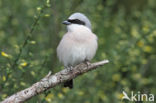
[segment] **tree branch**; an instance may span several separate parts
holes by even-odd
[[[23,90],[14,94],[11,96],[7,98],[3,101],[0,103],[22,103],[27,100],[43,92],[60,84],[66,81],[73,79],[82,74],[97,68],[97,67],[102,66],[110,61],[106,60],[102,60],[104,61],[95,62],[97,63],[92,63],[88,65],[86,63],[82,63],[72,68],[72,70],[67,69],[61,70],[62,71],[55,73],[53,76],[50,71],[47,76],[46,76],[38,82],[34,84],[30,87]]]

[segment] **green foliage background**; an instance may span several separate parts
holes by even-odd
[[[105,59],[109,59],[110,63],[105,65],[105,66],[93,71],[79,77],[74,80],[74,88],[71,90],[58,86],[50,90],[31,99],[26,103],[120,103],[126,101],[121,101],[122,93],[124,89],[129,95],[131,91],[151,94],[156,94],[156,21],[156,0],[50,0],[0,0],[0,53],[1,51],[0,60],[0,101],[1,101],[8,96],[30,86],[45,76],[50,70],[54,73],[59,71],[64,68],[58,61],[56,54],[56,48],[61,38],[66,31],[66,27],[60,23],[71,14],[75,12],[82,12],[91,20],[93,27],[93,31],[98,37],[99,47],[95,57],[92,62]]]

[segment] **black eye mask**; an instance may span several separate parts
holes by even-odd
[[[67,21],[73,24],[76,24],[85,25],[85,22],[82,21],[77,19],[72,19],[74,20],[68,19]]]

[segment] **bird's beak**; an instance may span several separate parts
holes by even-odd
[[[72,23],[68,21],[63,21],[62,24],[69,25]]]

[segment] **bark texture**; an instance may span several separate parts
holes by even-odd
[[[83,63],[80,64],[76,66],[71,69],[65,69],[52,75],[50,71],[47,76],[46,76],[42,79],[36,83],[34,84],[30,87],[20,91],[5,99],[4,101],[0,102],[1,103],[22,103],[31,98],[34,96],[35,96],[43,92],[60,84],[75,78],[80,75],[89,71],[97,68],[98,67],[103,65],[109,62],[108,60],[105,60],[101,61],[89,64]]]

